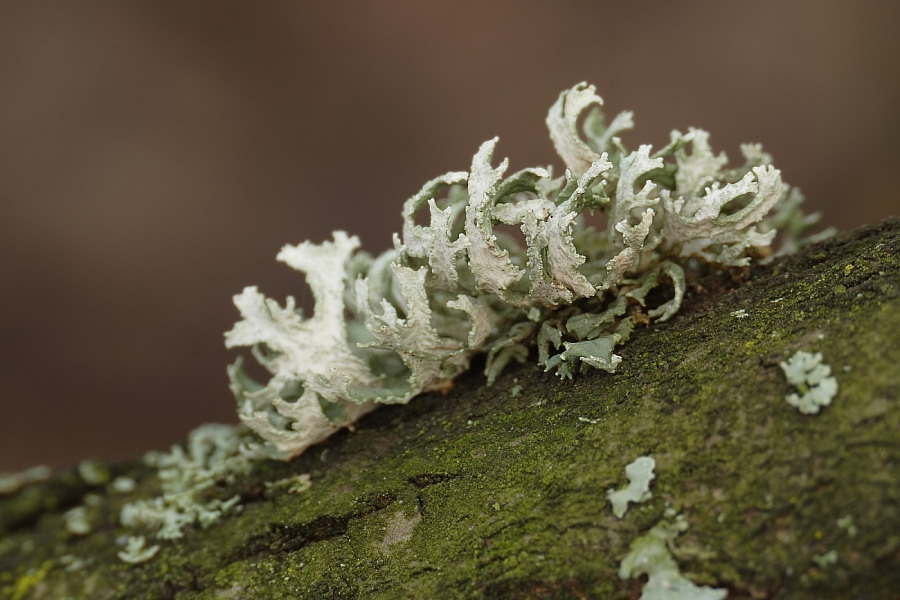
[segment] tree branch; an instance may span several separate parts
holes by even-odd
[[[406,406],[384,407],[292,462],[258,462],[251,475],[214,491],[225,497],[239,493],[242,507],[206,529],[190,529],[181,540],[158,542],[162,549],[152,560],[132,566],[119,560],[117,538],[134,533],[118,524],[122,504],[159,493],[155,472],[135,462],[109,466],[112,475],[129,475],[139,482],[135,492],[112,495],[105,486],[86,483],[73,467],[0,500],[0,596],[12,598],[179,598],[637,598],[643,582],[618,578],[619,564],[633,541],[662,519],[668,507],[684,515],[690,527],[670,548],[684,575],[699,584],[728,588],[730,598],[895,598],[900,586],[900,484],[897,477],[900,458],[900,219],[892,220],[835,238],[765,266],[711,275],[695,283],[680,313],[669,322],[639,331],[622,349],[623,360],[615,374],[596,372],[564,382],[528,364],[505,374],[489,389],[479,373],[466,374],[446,395],[426,394]],[[799,349],[822,353],[839,381],[838,395],[817,415],[803,415],[784,400],[792,390],[778,364]],[[624,467],[641,455],[653,455],[657,468],[648,502],[632,504],[622,520],[613,515],[605,493],[625,485]],[[88,501],[100,509],[87,536],[67,533],[63,512]],[[313,488],[299,493],[266,491],[265,482],[309,472]]]

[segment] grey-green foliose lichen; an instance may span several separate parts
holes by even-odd
[[[727,266],[748,265],[752,257],[769,255],[777,230],[782,229],[781,252],[797,247],[799,233],[816,219],[800,212],[801,194],[784,183],[759,145],[742,145],[744,165],[728,169],[725,154],[712,152],[705,130],[672,131],[670,143],[653,153],[649,144],[629,152],[618,135],[633,126],[631,112],[621,113],[607,125],[593,86],[581,84],[563,92],[546,117],[551,139],[567,169],[557,178],[549,168],[528,168],[507,176],[508,160],[493,166],[496,138],[481,144],[468,171],[447,173],[427,183],[404,204],[402,233],[394,236],[394,249],[376,258],[358,250],[359,240],[339,231],[330,242],[283,247],[277,258],[305,274],[316,301],[313,315],[304,319],[289,296],[284,307],[249,286],[234,300],[243,318],[225,335],[228,347],[253,346],[253,355],[273,375],[265,385],[245,374],[240,359],[228,369],[241,420],[263,439],[250,450],[271,457],[292,458],[380,404],[405,403],[424,391],[447,389],[476,353],[485,352],[488,384],[512,361],[523,361],[536,341],[540,365],[565,377],[592,368],[614,371],[622,359],[614,350],[630,336],[636,324],[667,320],[679,310],[685,291],[685,267],[690,261]],[[594,227],[585,217],[599,212],[601,223]],[[425,211],[428,225],[416,224],[416,214]],[[504,232],[503,227],[519,229],[522,239]]]
[[[829,365],[823,363],[823,357],[821,353],[812,353],[798,349],[788,360],[779,363],[789,383],[794,386],[799,393],[790,393],[785,398],[788,403],[797,408],[802,414],[817,414],[823,406],[828,406],[838,391],[838,384]]]

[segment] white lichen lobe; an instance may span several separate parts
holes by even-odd
[[[290,494],[301,494],[306,492],[311,489],[312,485],[311,475],[308,473],[303,473],[275,481],[264,483],[266,490],[285,490]]]
[[[634,125],[631,112],[621,113],[607,125],[594,87],[583,83],[563,92],[546,117],[551,139],[566,168],[559,177],[549,168],[529,168],[508,174],[508,160],[494,161],[497,138],[482,143],[467,171],[450,172],[428,182],[402,206],[402,232],[394,236],[394,249],[375,258],[359,250],[359,240],[339,230],[329,242],[283,247],[277,259],[304,273],[316,302],[311,316],[303,316],[291,297],[282,305],[249,286],[234,299],[242,318],[226,335],[227,347],[247,346],[272,377],[263,384],[246,375],[240,358],[228,369],[241,420],[263,440],[247,450],[253,455],[289,459],[383,403],[405,403],[422,392],[447,389],[477,353],[485,353],[488,385],[513,361],[523,362],[537,345],[538,364],[564,378],[593,368],[613,372],[622,359],[614,350],[627,341],[636,325],[668,320],[678,311],[686,290],[685,267],[702,262],[720,266],[745,266],[754,257],[770,256],[777,227],[783,229],[782,251],[798,247],[798,234],[816,220],[800,213],[801,195],[782,181],[780,172],[758,145],[742,145],[744,165],[728,169],[725,153],[713,153],[705,130],[672,131],[669,144],[654,152],[648,144],[629,152],[618,136]],[[511,227],[521,231],[520,240],[504,232]],[[599,214],[595,227],[585,217]]]
[[[0,495],[5,495],[12,494],[31,484],[49,479],[52,474],[52,469],[44,465],[40,465],[18,472],[12,473],[0,472]]]
[[[160,548],[158,545],[146,546],[146,542],[144,536],[129,536],[125,541],[126,548],[122,551],[118,552],[119,559],[126,563],[133,564],[145,562],[151,559],[159,552]]]
[[[787,360],[779,363],[789,383],[796,388],[799,393],[788,394],[785,399],[789,404],[795,407],[803,414],[817,414],[823,406],[828,406],[838,391],[838,382],[832,375],[831,367],[822,362],[823,358],[822,353],[815,353],[799,350]]]
[[[64,515],[66,529],[71,535],[82,536],[91,532],[91,526],[88,518],[87,507],[83,506],[78,506],[67,511]]]
[[[638,503],[643,502],[651,498],[652,494],[649,490],[651,481],[655,478],[654,470],[656,461],[650,456],[641,456],[627,466],[625,470],[629,483],[626,487],[618,490],[608,490],[607,496],[612,506],[613,513],[619,518],[623,518],[630,502]]]

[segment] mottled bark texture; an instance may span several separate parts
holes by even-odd
[[[709,275],[695,282],[680,314],[667,323],[641,330],[620,350],[624,358],[616,374],[596,372],[563,382],[529,364],[510,370],[490,389],[474,371],[445,394],[428,394],[405,406],[384,407],[291,463],[260,462],[252,475],[218,494],[241,494],[243,508],[205,530],[191,529],[181,541],[165,542],[154,560],[134,566],[118,560],[116,538],[131,533],[117,524],[120,504],[159,491],[153,472],[137,462],[109,466],[114,474],[129,474],[140,481],[135,493],[114,495],[84,482],[73,469],[0,500],[0,596],[17,599],[410,598],[637,598],[643,582],[618,578],[618,567],[631,542],[659,521],[669,506],[685,516],[691,528],[671,545],[682,572],[698,583],[728,588],[730,598],[898,598],[900,581],[900,220],[894,219],[819,244],[793,256],[747,270]],[[818,415],[803,415],[783,400],[792,391],[777,363],[800,349],[822,352],[841,385],[836,399]],[[612,514],[605,492],[625,484],[624,466],[647,453],[658,463],[650,501],[632,506],[621,521]],[[99,494],[92,532],[80,537],[66,532],[62,513],[83,503],[85,493]],[[263,482],[310,472],[313,488],[300,494],[267,492]]]

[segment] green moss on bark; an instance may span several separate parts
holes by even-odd
[[[900,586],[900,485],[897,481],[900,421],[900,221],[892,220],[818,245],[801,254],[747,272],[713,275],[698,283],[679,317],[636,334],[622,350],[623,360],[616,374],[596,373],[563,382],[528,365],[509,373],[488,389],[479,374],[468,374],[450,393],[425,395],[408,406],[385,407],[291,463],[264,463],[227,493],[241,493],[243,509],[206,530],[190,530],[183,540],[165,543],[154,561],[129,566],[116,559],[116,538],[127,533],[116,520],[121,504],[158,491],[158,481],[137,466],[113,468],[141,480],[134,493],[104,496],[90,535],[75,538],[65,532],[62,512],[78,503],[88,488],[65,473],[0,502],[4,531],[0,547],[0,595],[16,598],[159,598],[163,599],[264,598],[635,598],[642,582],[620,580],[616,572],[630,542],[653,526],[669,506],[684,514],[690,525],[673,550],[683,572],[697,583],[730,588],[729,598],[889,598]],[[822,352],[838,378],[840,390],[833,403],[816,416],[803,415],[783,400],[791,389],[777,364],[799,349]],[[625,464],[651,453],[657,462],[652,500],[633,506],[622,520],[613,517],[605,492],[622,484]],[[302,494],[265,494],[263,482],[307,472],[312,474],[313,488]],[[813,558],[837,551],[836,564],[821,566]],[[849,516],[858,533],[852,537],[837,521]],[[85,561],[81,567],[65,567],[64,555]]]

